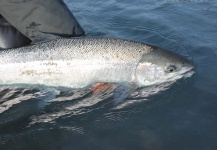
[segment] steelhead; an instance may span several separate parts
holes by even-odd
[[[183,77],[191,76],[193,73],[193,63],[185,58],[179,55],[163,49],[150,45],[138,42],[120,39],[106,38],[73,38],[69,39],[60,39],[19,48],[0,51],[0,85],[33,84],[60,87],[81,88],[97,82],[120,83],[133,83],[140,87],[154,85],[177,80]]]

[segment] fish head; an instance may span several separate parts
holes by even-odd
[[[167,82],[172,82],[177,80],[183,77],[190,77],[194,73],[193,69],[194,67],[193,63],[189,60],[180,55],[174,53],[160,48],[154,47],[148,53],[144,54],[140,60],[136,69],[136,77],[137,81],[140,86],[146,86],[155,85]]]

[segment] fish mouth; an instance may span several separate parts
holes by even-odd
[[[184,67],[182,70],[184,71],[181,71],[181,75],[184,75],[182,76],[186,78],[191,76],[196,72],[192,69],[195,67],[191,66],[193,67]]]

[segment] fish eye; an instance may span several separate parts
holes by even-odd
[[[176,69],[177,68],[173,65],[170,65],[166,67],[166,72],[171,73],[175,71]]]

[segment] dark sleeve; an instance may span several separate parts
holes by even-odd
[[[15,48],[28,45],[31,43],[31,40],[29,39],[16,29],[9,23],[0,15],[0,50],[12,48]]]
[[[42,39],[48,35],[60,36],[64,37],[79,36],[84,35],[84,31],[76,19],[62,0],[0,0],[0,14],[9,22],[23,34],[33,41]]]

